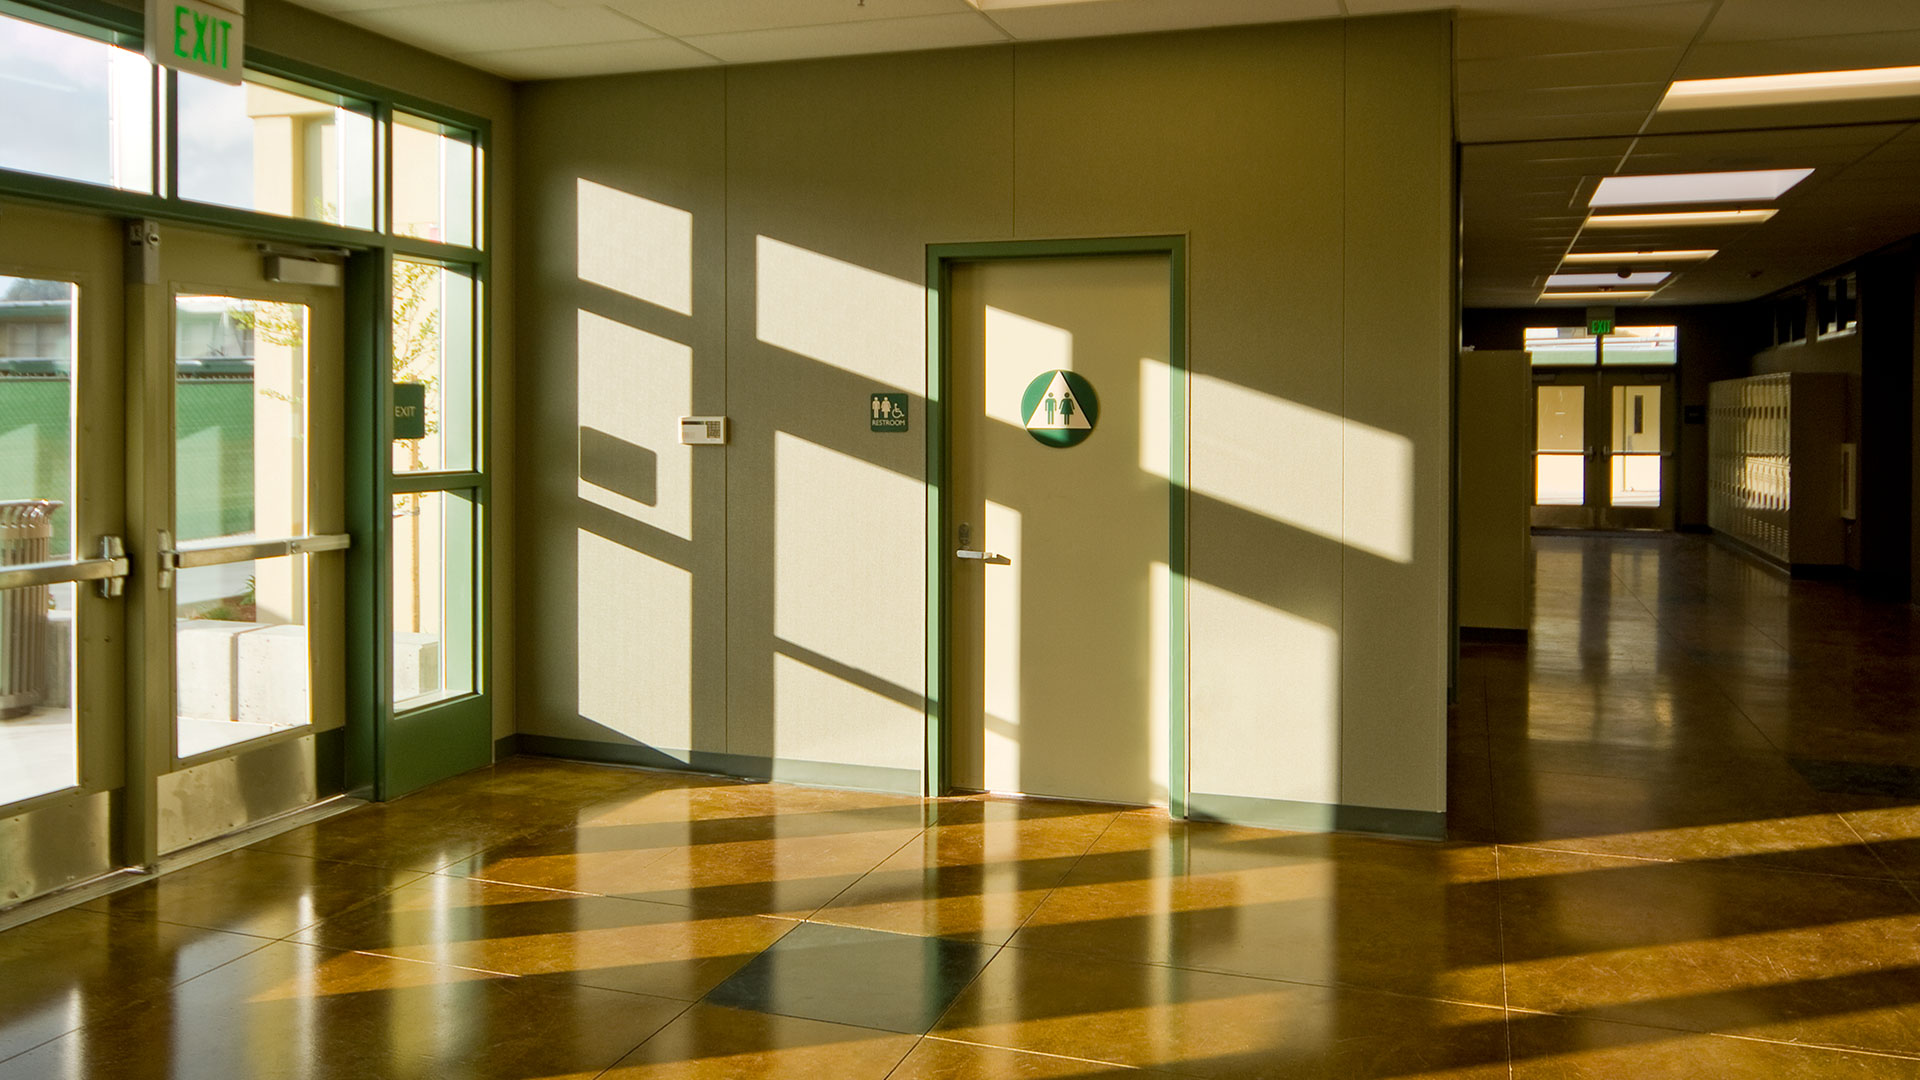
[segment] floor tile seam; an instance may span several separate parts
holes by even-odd
[[[1053,896],[1092,853],[1099,843],[1118,822],[1122,815],[1116,812],[1101,830],[1090,839],[1087,845],[1058,878],[1048,887],[1020,922],[999,946],[1003,948],[1009,945],[1028,925]]]
[[[645,1045],[681,1019],[704,999],[684,1003],[683,1007],[658,1028],[617,1056],[603,1069],[594,1075],[596,1080],[610,1076],[625,1061]]]
[[[285,939],[285,935],[263,934],[161,918],[149,912],[127,911],[107,911],[82,906],[67,910],[83,912],[122,922],[154,923],[260,941],[268,944]],[[0,935],[0,942],[5,940],[4,935]]]
[[[1850,819],[1846,813],[1837,811],[1836,815],[1847,828],[1859,839],[1861,846],[1867,849],[1888,871],[1894,880],[1898,881],[1914,900],[1916,904],[1920,904],[1920,891],[1916,891],[1915,882],[1895,868],[1874,842],[1868,839]]]
[[[1770,863],[1744,863],[1740,865],[1729,865],[1726,860],[1778,857],[1790,855],[1803,850],[1831,850],[1827,849],[1795,849],[1783,852],[1766,852],[1753,855],[1736,855],[1712,859],[1671,858],[1647,855],[1624,854],[1616,851],[1557,846],[1554,841],[1499,841],[1496,846],[1646,863],[1695,868],[1718,872],[1758,872],[1805,877],[1886,883],[1904,883],[1904,879],[1891,871],[1887,876],[1804,869]],[[1876,854],[1876,858],[1884,865],[1885,861]]]
[[[343,859],[300,852],[284,851],[250,845],[236,850],[306,859],[310,861],[392,872],[427,874],[435,872],[434,870],[423,870],[417,865],[404,866],[352,859]],[[222,855],[206,861],[211,862],[226,856]]]
[[[925,836],[927,829],[923,828],[912,837],[904,841],[897,847],[880,858],[865,870],[854,876],[853,880],[849,882],[822,903],[812,908],[800,921],[812,922],[814,917],[833,905],[843,896],[881,868],[885,863],[910,845],[919,841]]]
[[[1565,1012],[1517,1006],[1507,1010],[1516,1016],[1578,1020],[1640,1028],[1683,1035],[1693,1035],[1753,1042],[1836,1053],[1878,1057],[1900,1060],[1920,1061],[1920,1051],[1906,1053],[1838,1044],[1770,1037],[1745,1033],[1686,1027],[1641,1020],[1628,1020],[1587,1012]]]
[[[1217,975],[1260,982],[1312,988],[1354,991],[1411,1000],[1493,1010],[1504,1009],[1505,1005],[1466,998],[1393,989],[1371,984],[1339,980],[1325,981],[1269,975],[1259,975],[1217,967],[1082,952],[1054,947],[1030,945],[1017,945],[1010,942],[1002,949],[1025,953],[1042,953],[1052,956],[1096,961],[1165,970]]]
[[[1082,1057],[976,1040],[956,1038],[950,1036],[930,1033],[921,1040],[993,1050],[1004,1050],[1026,1055],[1107,1068],[1117,1068],[1128,1071],[1150,1071],[1145,1067],[1115,1060]],[[1167,1066],[1154,1066],[1151,1071],[1168,1072],[1176,1071]],[[1181,1073],[1175,1075],[1193,1075]]]
[[[229,931],[218,932],[258,942],[257,946],[185,979],[170,982],[149,994],[138,995],[125,1000],[121,1008],[108,1010],[106,1014],[62,1031],[15,1053],[0,1057],[0,1064],[22,1057],[83,1030],[92,1025],[110,1020],[126,1009],[134,1008],[173,994],[183,985],[255,954],[279,942],[271,939],[262,939],[254,935],[240,934]]]
[[[455,881],[471,881],[486,885],[556,894],[569,897],[615,899],[644,903],[659,903],[655,901],[639,901],[622,895],[538,885],[517,881],[473,875],[435,871],[405,886],[410,887],[432,877]]]
[[[397,892],[434,876],[430,873],[417,873],[412,878],[393,886],[380,889],[353,902],[340,909],[297,926],[287,934],[279,936],[274,940],[285,941],[292,939],[325,923],[357,911]]]
[[[1506,934],[1507,915],[1505,910],[1504,879],[1502,874],[1499,846],[1495,844],[1491,850],[1495,875],[1495,916],[1496,936],[1500,967],[1500,980],[1503,1008],[1510,1008],[1510,996]]]

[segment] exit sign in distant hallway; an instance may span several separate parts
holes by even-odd
[[[244,18],[238,12],[196,0],[147,0],[146,54],[149,60],[164,67],[195,74],[233,85],[241,85],[244,68]]]

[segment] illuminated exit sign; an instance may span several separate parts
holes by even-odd
[[[244,17],[238,12],[196,0],[147,0],[146,56],[162,66],[235,85],[241,84],[243,71]]]

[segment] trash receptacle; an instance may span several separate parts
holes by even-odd
[[[48,685],[49,615],[49,588],[44,586],[0,590],[0,720],[30,713],[45,700]],[[45,500],[0,501],[0,567],[44,562],[50,559],[51,518],[61,503]]]

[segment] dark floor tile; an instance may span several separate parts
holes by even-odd
[[[479,1080],[586,1080],[599,1074],[685,1009],[687,1003],[621,993],[562,982],[498,977],[465,970],[276,942],[106,1021],[89,1025],[0,1065],[3,1080],[85,1077],[89,1080],[261,1080],[298,1077],[304,1080],[432,1080],[454,1076]]]
[[[915,1045],[917,1036],[698,1003],[608,1071],[600,1080],[736,1080],[742,1078],[816,1077],[837,1080],[883,1080]]]
[[[1507,1075],[1506,1015],[1503,1010],[1352,989],[1324,987],[1152,965],[1128,964],[1011,947],[1002,950],[941,1020],[934,1033],[939,1038],[1196,1076],[1230,1078],[1347,1078],[1444,1076],[1454,1080],[1503,1080]]]
[[[918,1035],[926,1032],[994,954],[994,948],[977,943],[879,932],[858,928],[809,924],[798,927],[712,991],[707,998],[711,1004]]]
[[[89,1022],[104,1022],[137,1004],[166,994],[170,988],[267,945],[263,939],[139,918],[123,918],[90,911],[70,910],[50,915],[0,934],[0,1060],[12,1057]]]
[[[1920,1060],[1858,1053],[1772,1041],[1720,1036],[1590,1019],[1514,1013],[1512,1020],[1513,1080],[1619,1080],[1624,1077],[1710,1077],[1714,1080],[1920,1080]]]
[[[580,895],[437,875],[382,896],[302,932],[301,940],[336,948],[508,974],[548,976],[610,989],[688,1000],[696,1000],[794,927],[794,923],[752,916],[701,918],[685,908],[604,896]]]
[[[154,881],[86,903],[85,909],[270,938],[285,937],[313,923],[419,878],[421,874],[350,863],[342,863],[246,848],[163,875]]]

